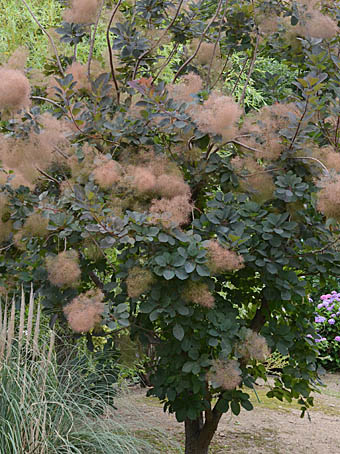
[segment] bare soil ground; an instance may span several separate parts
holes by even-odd
[[[243,454],[340,454],[340,374],[327,374],[324,379],[326,386],[320,393],[315,395],[315,406],[310,412],[310,421],[307,416],[301,419],[298,405],[285,403],[266,397],[268,386],[258,386],[257,391],[260,403],[255,395],[251,398],[255,408],[250,412],[243,410],[238,417],[228,414],[224,415],[215,436],[211,450],[211,454],[222,454],[226,453]],[[160,453],[169,454],[182,452],[180,444],[183,440],[183,426],[177,423],[174,417],[163,412],[162,407],[156,399],[145,397],[145,390],[137,389],[124,398],[130,404],[124,409],[117,403],[125,423],[132,427],[136,424],[135,415],[136,409],[143,418],[143,426],[139,431],[149,435],[155,431],[162,435],[163,439],[157,438]]]

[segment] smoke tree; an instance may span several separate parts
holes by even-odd
[[[316,347],[311,340],[313,307],[308,303],[309,277],[318,276],[321,282],[340,273],[340,256],[336,248],[340,216],[339,95],[339,2],[239,0],[194,2],[153,0],[121,1],[73,0],[65,7],[63,24],[53,34],[40,25],[27,1],[22,0],[52,45],[42,74],[25,66],[26,50],[18,49],[0,69],[0,186],[0,292],[11,296],[20,285],[34,285],[53,321],[66,321],[75,333],[99,334],[103,323],[114,333],[124,327],[145,346],[152,345],[156,352],[149,394],[157,396],[185,427],[185,454],[206,454],[223,413],[239,414],[241,409],[252,410],[249,393],[258,377],[266,379],[265,360],[272,350],[290,357],[267,396],[298,401],[303,413],[314,403],[310,394],[318,377]],[[254,112],[244,105],[258,56],[278,59],[299,75],[289,95],[280,89],[280,74],[265,73],[261,90],[268,91],[275,102]],[[226,89],[232,54],[237,53],[243,61],[232,89]],[[106,20],[107,53],[98,52],[96,30]],[[77,45],[86,38],[90,49],[86,59],[77,59]]]

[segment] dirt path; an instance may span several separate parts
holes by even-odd
[[[257,390],[261,402],[258,402],[255,396],[251,399],[255,407],[251,412],[244,411],[237,417],[226,414],[222,419],[214,439],[211,454],[222,454],[226,453],[243,454],[340,454],[340,374],[335,375],[327,375],[324,381],[328,386],[315,396],[315,406],[310,412],[311,421],[306,417],[301,420],[298,405],[282,403],[276,400],[266,398],[267,387],[261,385]],[[158,432],[167,440],[171,439],[179,442],[183,440],[183,430],[182,425],[178,424],[173,416],[164,413],[157,400],[152,398],[145,398],[144,390],[135,390],[125,402],[130,402],[122,412],[124,423],[132,427],[136,424],[135,416],[131,412],[131,406],[143,415],[143,431],[148,434],[152,428],[152,433]],[[160,453],[164,454],[181,452],[179,445],[166,448],[163,441],[159,441]],[[118,402],[117,407],[122,409]]]

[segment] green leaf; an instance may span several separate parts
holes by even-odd
[[[299,20],[296,16],[292,15],[291,18],[291,24],[292,26],[296,26],[298,24]]]
[[[152,301],[143,301],[140,306],[140,312],[145,313],[149,313],[154,309],[155,305],[156,304]]]
[[[162,232],[158,235],[158,237],[159,241],[164,243],[168,242],[169,238],[170,237],[166,234]]]
[[[276,346],[278,351],[284,356],[288,354],[288,349],[286,345],[279,341]]]
[[[185,316],[189,315],[190,312],[188,307],[183,305],[182,305],[177,308],[177,312],[181,315]]]
[[[201,369],[199,363],[195,363],[192,369],[192,373],[196,375],[198,375],[199,374]]]
[[[210,276],[210,272],[208,268],[204,265],[197,265],[196,270],[198,275],[202,277],[209,276]]]
[[[126,303],[122,303],[117,306],[116,305],[115,311],[120,314],[120,313],[124,312],[128,310],[128,307]]]
[[[186,262],[185,265],[185,271],[188,273],[190,273],[194,271],[196,265],[194,264],[196,263],[190,262]]]
[[[175,276],[175,272],[171,269],[168,269],[168,268],[163,271],[163,277],[167,280],[171,280]]]
[[[248,400],[243,400],[241,401],[241,405],[245,410],[249,411],[253,410],[253,406],[251,402]]]
[[[176,267],[180,267],[183,266],[186,260],[185,258],[179,255],[177,256],[176,257],[172,259],[172,265]]]
[[[178,422],[182,422],[186,419],[187,415],[187,409],[185,408],[180,408],[180,409],[176,411],[175,415]]]
[[[177,268],[176,270],[175,268],[175,273],[177,278],[181,280],[185,280],[188,279],[188,275],[185,270],[181,268]]]
[[[158,317],[160,313],[161,312],[157,309],[152,312],[151,313],[149,316],[150,321],[152,321],[152,322],[158,319]]]
[[[173,330],[172,331],[175,338],[180,341],[183,340],[184,336],[184,331],[183,327],[179,324],[177,323],[173,328]]]
[[[206,213],[206,216],[210,223],[211,222],[213,224],[218,225],[220,224],[220,220],[212,213]]]
[[[209,338],[208,345],[213,347],[217,346],[219,342],[218,339],[217,339],[213,337],[211,338]]]
[[[278,270],[276,265],[273,263],[267,263],[266,268],[267,269],[269,273],[273,274],[277,274]]]
[[[167,396],[169,401],[174,401],[176,397],[177,394],[175,389],[171,388],[167,390]]]
[[[179,247],[177,250],[180,255],[185,258],[189,257],[188,256],[188,254],[186,250],[187,249],[182,248],[184,247]]]
[[[194,244],[190,244],[187,251],[190,256],[195,257],[197,255],[199,250],[198,249],[196,245]]]
[[[156,263],[156,264],[163,267],[167,265],[167,262],[164,256],[158,256],[154,259]]]
[[[216,409],[221,413],[225,413],[228,412],[229,408],[229,401],[225,399],[222,399],[218,401],[216,405]]]
[[[232,413],[236,415],[237,417],[239,414],[241,409],[240,406],[239,402],[238,402],[234,400],[231,403],[231,409]]]
[[[291,298],[291,292],[288,290],[282,290],[281,292],[281,296],[282,300],[287,301],[289,301]]]

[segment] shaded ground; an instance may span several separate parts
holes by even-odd
[[[340,374],[332,375],[328,374],[323,381],[328,386],[315,396],[315,406],[310,412],[311,421],[306,417],[301,420],[299,408],[296,404],[289,404],[266,398],[265,394],[269,389],[265,386],[260,386],[256,389],[260,399],[260,404],[254,395],[252,399],[255,409],[250,412],[242,410],[238,417],[227,414],[222,419],[213,443],[211,454],[222,454],[226,453],[241,454],[306,454],[335,454],[340,453]],[[163,436],[154,438],[158,445],[160,453],[178,453],[182,450],[176,441],[183,442],[183,426],[177,423],[174,417],[164,413],[158,401],[152,398],[145,398],[144,390],[134,390],[125,401],[131,403],[124,409],[117,403],[125,424],[133,427],[136,423],[134,414],[136,410],[143,415],[143,426],[139,429],[152,440],[154,430]]]

